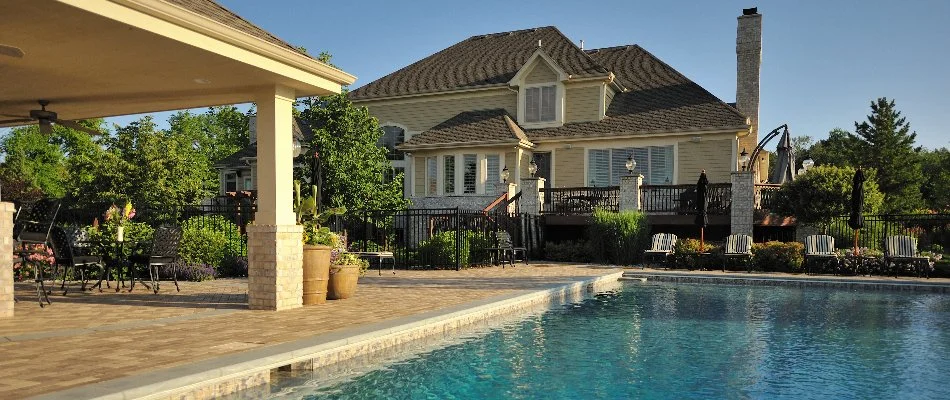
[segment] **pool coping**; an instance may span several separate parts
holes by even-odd
[[[903,282],[880,279],[851,279],[847,277],[787,276],[764,275],[760,276],[751,275],[692,273],[669,271],[649,271],[625,270],[622,280],[636,280],[643,279],[662,282],[732,284],[771,286],[808,286],[855,290],[916,291],[938,293],[950,293],[950,284],[944,283],[926,283],[919,281],[911,281]]]
[[[156,399],[179,398],[212,398],[268,383],[270,371],[283,367],[303,364],[310,368],[316,368],[435,334],[442,334],[498,316],[513,314],[542,304],[569,299],[575,296],[607,289],[611,284],[616,285],[625,272],[620,270],[564,284],[559,283],[542,290],[525,290],[413,315],[329,332],[302,339],[200,361],[188,364],[90,384],[31,397],[35,399]]]

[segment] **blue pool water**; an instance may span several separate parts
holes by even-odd
[[[627,399],[789,398],[794,399],[950,399],[950,295],[889,292],[855,292],[807,288],[640,283],[624,285],[619,291],[601,294],[580,303],[565,305],[488,332],[477,337],[378,368],[355,378],[330,384],[311,381],[294,388],[273,388],[288,397],[312,399]]]

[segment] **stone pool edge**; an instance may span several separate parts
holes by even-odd
[[[694,273],[659,272],[636,271],[626,270],[622,278],[623,280],[644,278],[649,281],[680,283],[701,283],[755,285],[766,286],[819,287],[853,290],[864,290],[913,291],[939,293],[950,293],[950,285],[937,283],[931,284],[918,281],[908,282],[900,282],[884,280],[856,280],[845,277],[813,277],[783,276],[753,276],[700,274]]]
[[[442,309],[317,335],[307,338],[239,353],[231,354],[180,366],[99,382],[33,397],[38,399],[201,399],[222,396],[269,383],[271,371],[283,367],[306,369],[317,368],[433,335],[445,334],[498,317],[522,312],[558,301],[565,301],[590,293],[607,290],[617,285],[624,271],[617,271],[564,284],[554,284],[547,289],[526,291],[492,297]]]

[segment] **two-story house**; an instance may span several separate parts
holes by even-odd
[[[482,208],[502,192],[505,174],[516,184],[529,175],[529,164],[534,160],[538,176],[545,178],[547,187],[617,186],[627,159],[632,156],[646,184],[694,183],[704,168],[711,182],[728,182],[742,150],[752,151],[757,142],[758,87],[761,52],[761,16],[752,9],[740,16],[737,43],[738,74],[737,105],[729,105],[641,47],[633,45],[583,50],[553,26],[474,36],[350,92],[353,103],[367,107],[385,129],[381,143],[390,148],[394,167],[405,172],[406,194],[418,208],[453,207]]]

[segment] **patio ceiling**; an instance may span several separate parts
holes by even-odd
[[[29,115],[30,110],[39,108],[37,100],[50,100],[49,110],[57,112],[62,120],[81,119],[248,102],[262,89],[282,86],[294,89],[296,97],[339,93],[341,85],[351,84],[355,77],[314,60],[289,48],[211,19],[206,15],[168,2],[156,0],[6,0],[0,3],[0,15],[6,16],[0,27],[0,44],[19,47],[25,55],[21,58],[0,55],[0,121]]]

